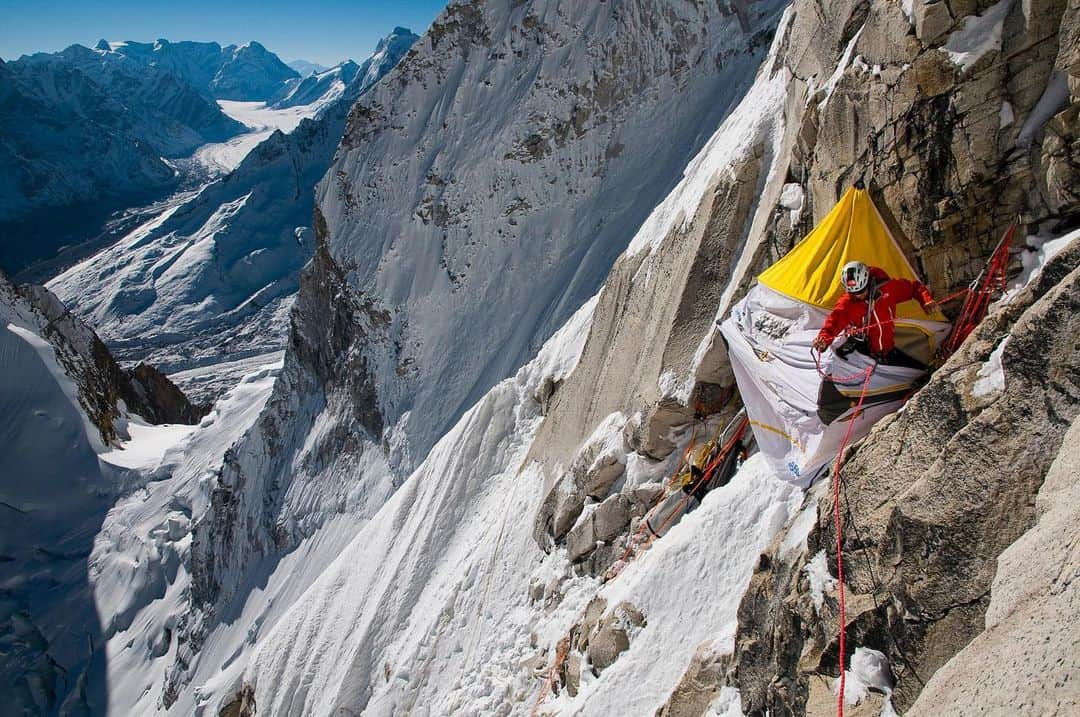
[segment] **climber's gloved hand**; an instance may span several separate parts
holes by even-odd
[[[812,347],[819,353],[823,353],[829,347],[831,342],[822,336],[819,336],[814,339],[812,343]]]

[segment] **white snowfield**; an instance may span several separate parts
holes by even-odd
[[[1,319],[0,324],[0,474],[0,548],[5,558],[0,564],[0,633],[5,641],[0,666],[4,679],[4,714],[36,714],[39,706],[47,704],[46,687],[60,676],[44,660],[44,652],[67,670],[71,685],[87,668],[86,639],[101,640],[87,575],[86,554],[114,495],[113,478],[96,459],[95,448],[101,448],[101,439],[94,427],[87,431],[83,412],[79,409],[76,390],[61,369],[50,345],[25,327]],[[90,685],[90,696],[103,694],[104,685]]]
[[[227,174],[237,168],[245,157],[258,145],[276,131],[291,133],[304,118],[314,118],[329,104],[336,100],[344,90],[343,85],[339,88],[335,85],[331,91],[310,104],[277,109],[268,107],[265,102],[250,102],[223,100],[216,101],[225,114],[248,127],[249,131],[225,142],[202,145],[191,157],[191,162],[199,166],[212,178]]]
[[[248,430],[262,409],[280,369],[278,362],[251,373],[229,392],[200,423],[165,451],[159,463],[145,467],[148,481],[142,489],[126,495],[111,508],[96,537],[89,559],[89,572],[98,612],[102,620],[108,690],[108,714],[153,714],[161,698],[161,675],[175,657],[177,643],[170,638],[185,615],[191,580],[187,567],[191,545],[191,523],[206,512],[215,478],[231,446]],[[220,656],[219,670],[230,652],[237,651],[253,628],[255,616],[246,614],[224,643],[207,643],[204,652]],[[151,448],[143,444],[156,441],[158,447],[176,429],[162,426],[150,427],[125,448],[143,454]],[[286,563],[299,580],[303,567],[303,550],[297,550]]]

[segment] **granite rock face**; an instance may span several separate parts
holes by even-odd
[[[913,704],[926,683],[950,658],[983,632],[1000,555],[1034,524],[1036,497],[1068,429],[1080,409],[1080,370],[1075,345],[1080,299],[1080,243],[1074,242],[1020,296],[988,317],[962,347],[900,413],[882,421],[848,459],[842,472],[847,633],[849,652],[855,644],[885,653],[895,677],[892,705],[903,713]],[[727,678],[739,686],[746,714],[806,714],[817,676],[837,676],[838,614],[835,592],[826,594],[820,611],[815,607],[805,566],[812,555],[824,550],[829,567],[836,565],[832,494],[827,492],[819,499],[817,526],[810,532],[806,554],[783,557],[778,546],[763,556],[740,607],[736,647]],[[1001,344],[1004,390],[986,390],[978,382]]]
[[[905,248],[939,296],[969,282],[1006,226],[1019,213],[1029,228],[1061,233],[1077,224],[1077,206],[1063,186],[1075,186],[1075,160],[1067,148],[1076,131],[1077,94],[1062,91],[1076,32],[1076,9],[1061,2],[1004,5],[948,3],[954,29],[933,38],[915,35],[896,4],[840,2],[825,24],[796,4],[788,55],[790,69],[812,90],[826,74],[836,81],[810,94],[790,172],[803,183],[815,215],[820,217],[847,183],[863,179],[885,217],[910,242]],[[896,677],[891,703],[900,711],[910,708],[935,672],[982,632],[1001,553],[1034,524],[1034,500],[1080,400],[1074,340],[1079,247],[1073,244],[1024,293],[990,316],[901,413],[882,422],[849,459],[843,472],[848,643],[884,652]],[[740,687],[745,714],[812,714],[830,688],[822,677],[838,675],[836,595],[827,595],[819,614],[812,601],[806,563],[821,550],[835,566],[831,498],[820,499],[818,523],[802,556],[782,558],[775,549],[763,557],[742,603],[735,650],[724,682]],[[1001,34],[981,55],[957,58],[957,30],[974,22]],[[1006,387],[1000,394],[975,388],[991,354],[1001,345]],[[838,63],[830,48],[847,51]],[[824,31],[836,44],[819,41]],[[970,698],[965,709],[979,711]]]
[[[556,694],[565,688],[572,697],[580,690],[581,670],[588,669],[595,678],[602,672],[616,663],[622,653],[627,651],[635,633],[647,625],[647,617],[630,602],[621,602],[608,611],[608,602],[603,597],[596,597],[586,607],[580,619],[559,643],[565,653],[560,669],[553,674],[553,690]]]
[[[997,573],[992,583],[990,601],[985,618],[986,629],[936,672],[907,713],[910,717],[946,713],[960,716],[990,714],[1073,714],[1080,710],[1080,686],[1074,677],[1080,672],[1080,639],[1066,621],[1080,613],[1080,486],[1075,479],[1080,467],[1080,421],[1074,420],[1035,500],[1036,524],[999,556]]]

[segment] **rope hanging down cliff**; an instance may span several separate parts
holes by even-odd
[[[938,359],[943,360],[956,351],[987,313],[991,297],[996,290],[1005,291],[1010,245],[1017,225],[1014,221],[1002,237],[983,270],[967,288],[933,303],[942,304],[964,295],[965,300],[959,316],[946,342],[942,346]],[[838,594],[838,659],[839,679],[837,701],[837,717],[843,717],[846,685],[846,610],[843,553],[843,523],[841,513],[841,483],[840,474],[846,449],[851,436],[851,430],[864,404],[869,383],[874,367],[869,367],[859,374],[843,377],[830,376],[822,370],[819,356],[812,350],[812,355],[819,374],[826,380],[850,380],[862,377],[862,388],[833,467],[833,479],[834,520]]]
[[[837,455],[833,470],[834,521],[836,536],[839,623],[838,632],[839,670],[839,686],[837,702],[837,716],[843,717],[843,711],[846,680],[846,613],[843,562],[843,545],[841,512],[840,471],[843,464],[843,456],[851,436],[851,430],[862,408],[873,369],[868,367],[864,372],[864,377],[860,397]]]

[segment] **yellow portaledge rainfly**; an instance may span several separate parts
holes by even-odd
[[[898,305],[894,344],[908,359],[901,363],[882,364],[858,351],[841,357],[828,350],[817,366],[810,346],[843,290],[839,281],[842,266],[852,260],[883,269],[892,278],[914,280],[918,278],[866,192],[852,187],[813,231],[801,240],[784,258],[758,276],[758,282],[721,325],[735,375],[758,445],[778,474],[805,487],[834,457],[854,417],[851,441],[862,437],[877,420],[898,408],[921,376],[950,327],[936,308],[929,317],[914,300]],[[867,369],[871,369],[862,410],[856,417],[854,408],[863,392]]]

